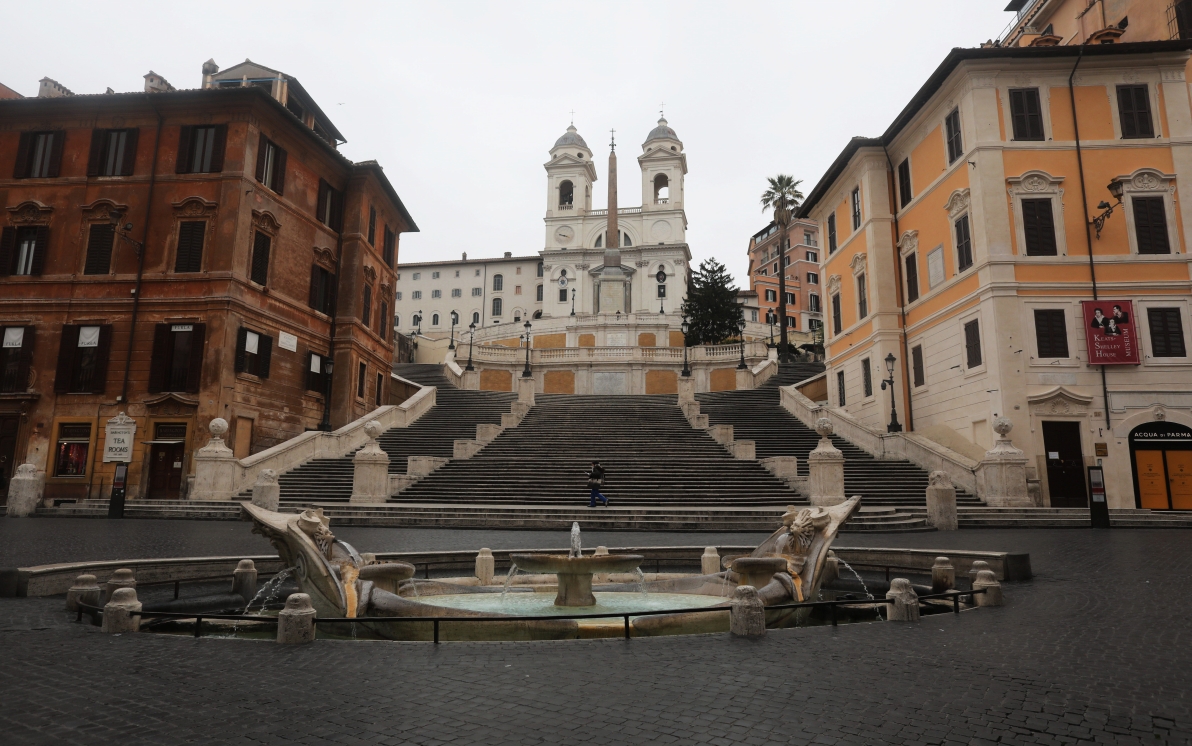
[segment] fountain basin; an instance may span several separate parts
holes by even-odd
[[[739,585],[749,585],[759,589],[766,586],[772,579],[774,574],[787,570],[787,560],[782,557],[742,557],[734,560],[731,565],[732,570],[740,576]]]
[[[548,594],[528,592],[511,592],[506,594],[492,593],[466,594],[453,594],[423,597],[419,599],[421,603],[453,609],[463,609],[485,613],[518,616],[565,616],[573,612],[566,607],[554,604]],[[726,603],[723,597],[694,594],[669,593],[597,592],[593,595],[595,603],[583,612],[592,614],[661,611],[706,607]]]
[[[509,559],[520,569],[529,572],[557,574],[558,580],[558,591],[553,605],[565,607],[588,607],[596,605],[597,601],[591,589],[593,573],[629,572],[638,567],[645,558],[641,555],[592,555],[577,557],[560,554],[512,554]]]

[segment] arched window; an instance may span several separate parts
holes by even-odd
[[[603,233],[597,236],[594,246],[594,248],[601,248],[603,244]]]
[[[655,204],[667,204],[669,197],[669,180],[667,174],[658,174],[654,180],[654,196]]]
[[[440,316],[437,312],[432,315],[432,323],[431,321],[432,326],[438,326],[440,322]]]
[[[473,313],[472,318],[472,323],[479,325],[480,323],[480,315],[478,311]]]
[[[559,207],[569,207],[573,205],[574,191],[572,181],[566,180],[559,185]]]
[[[520,310],[515,310],[514,313],[514,319],[513,319],[515,323],[519,323],[521,320],[521,314]]]
[[[542,316],[542,312],[543,311],[539,310],[534,312],[532,318],[536,319],[540,319]]]
[[[502,315],[502,298],[494,298],[492,301],[492,317],[498,317]]]
[[[619,232],[621,239],[621,247],[629,247],[633,245],[631,240],[627,233],[620,231]]]
[[[539,303],[543,301],[544,294],[543,285],[539,284],[541,285],[537,285],[536,294],[536,299]]]
[[[493,277],[493,291],[503,291],[503,275],[499,274],[495,274]]]
[[[537,265],[537,277],[544,277],[544,265],[541,261]]]

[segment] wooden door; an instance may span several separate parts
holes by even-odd
[[[1164,452],[1160,450],[1140,450],[1135,451],[1135,466],[1137,475],[1140,507],[1146,509],[1169,509],[1168,490],[1168,482],[1164,462]]]
[[[0,500],[6,499],[9,481],[15,472],[16,439],[19,422],[19,416],[0,417]]]
[[[237,417],[236,422],[236,429],[234,435],[233,451],[236,458],[241,459],[247,458],[251,453],[251,449],[254,420],[250,418],[242,417]]]
[[[168,444],[154,444],[151,449],[150,481],[148,498],[156,499],[178,499],[182,479],[184,448],[184,443],[172,443]]]
[[[1168,483],[1170,491],[1171,508],[1177,510],[1192,510],[1192,450],[1167,450],[1165,455]]]
[[[1075,422],[1045,422],[1042,425],[1047,462],[1048,488],[1052,507],[1088,507],[1088,500],[1080,435],[1080,424]]]

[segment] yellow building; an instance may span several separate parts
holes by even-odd
[[[1192,176],[1192,107],[1185,73],[1192,43],[1180,40],[1082,44],[1072,47],[1047,39],[1044,44],[953,50],[881,137],[852,139],[807,198],[798,215],[820,225],[829,405],[872,430],[886,431],[893,397],[879,389],[891,354],[902,426],[977,461],[992,444],[995,419],[1012,420],[1014,445],[1026,453],[1028,478],[1038,480],[1041,505],[1087,506],[1086,466],[1103,465],[1111,508],[1192,509],[1192,383],[1189,258],[1192,202],[1181,199],[1179,182]]]

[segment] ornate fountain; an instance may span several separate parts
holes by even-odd
[[[592,590],[593,574],[630,572],[637,569],[644,559],[643,555],[583,555],[580,540],[580,529],[578,523],[573,523],[571,549],[567,555],[557,554],[512,554],[509,559],[522,571],[557,574],[558,589],[554,604],[563,607],[578,607],[595,606],[597,602]]]

